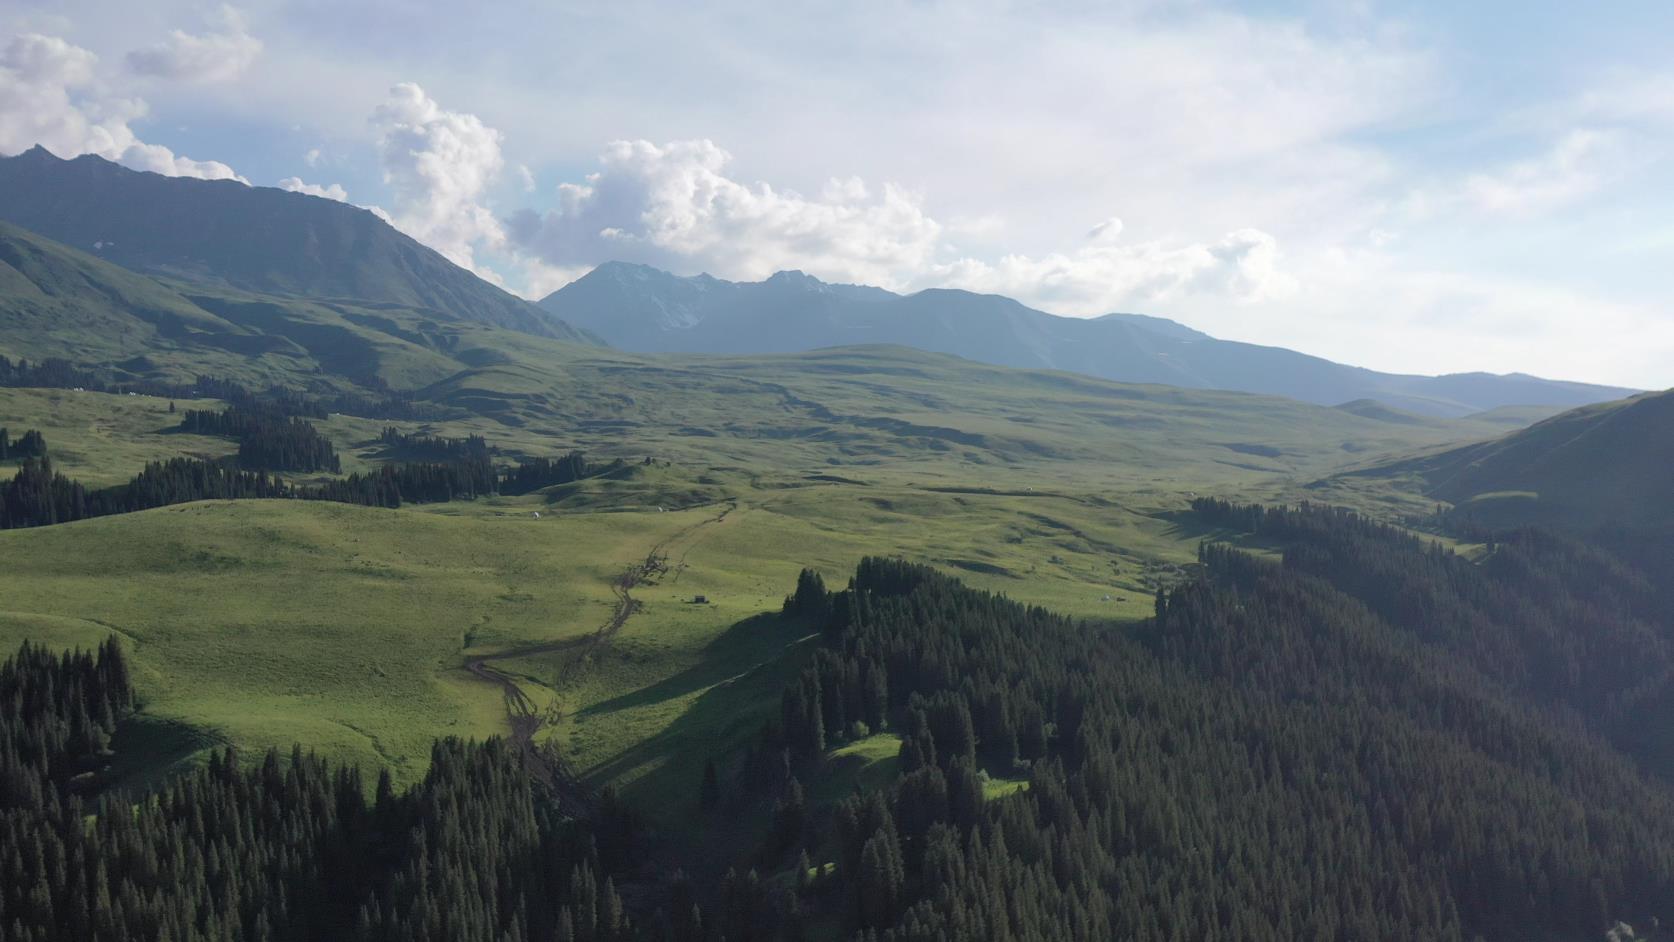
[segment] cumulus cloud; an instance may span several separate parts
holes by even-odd
[[[455,263],[497,282],[498,276],[476,263],[475,253],[478,245],[492,249],[506,242],[504,229],[485,203],[487,191],[504,166],[499,132],[486,126],[476,115],[445,110],[414,83],[394,85],[387,100],[376,108],[372,117],[385,182],[390,186],[393,202],[392,220],[397,227],[440,252]]]
[[[279,181],[277,186],[281,189],[291,192],[300,193],[341,202],[347,202],[347,192],[340,184],[335,183],[325,186],[307,183],[294,176]]]
[[[174,154],[168,147],[141,141],[129,124],[148,113],[143,100],[106,95],[97,78],[97,56],[58,37],[27,33],[16,36],[0,51],[0,152],[16,153],[38,144],[65,158],[92,153],[139,169],[175,176],[243,180],[228,165],[215,161],[200,161]]]
[[[262,51],[263,43],[250,34],[241,13],[233,7],[224,5],[212,16],[211,31],[195,35],[178,29],[171,32],[166,41],[128,53],[128,68],[139,74],[169,79],[204,82],[225,81],[235,78],[251,66]]]
[[[1209,242],[1123,242],[1124,223],[1113,216],[1092,227],[1073,251],[1036,256],[1013,254],[993,260],[961,254],[947,239],[948,229],[927,213],[919,196],[889,184],[874,188],[858,177],[831,179],[814,199],[764,183],[744,183],[727,175],[731,155],[709,140],[687,140],[659,146],[643,140],[612,143],[600,157],[601,168],[581,182],[560,185],[557,207],[543,215],[523,210],[506,221],[510,246],[551,270],[566,270],[614,259],[638,261],[682,271],[700,270],[731,278],[759,279],[781,269],[798,268],[828,279],[876,284],[898,289],[949,286],[1006,294],[1065,313],[1094,314],[1122,305],[1200,294],[1247,302],[1284,295],[1295,282],[1280,269],[1277,241],[1266,232],[1245,228]]]
[[[321,148],[311,148],[304,154],[303,161],[310,167],[316,167],[322,159],[322,153]]]
[[[623,258],[681,269],[697,268],[743,278],[762,277],[784,268],[801,267],[823,277],[888,285],[932,262],[942,227],[926,214],[917,195],[888,184],[875,195],[860,179],[832,180],[817,199],[762,183],[741,183],[725,174],[731,155],[710,140],[688,140],[659,145],[640,140],[612,142],[600,157],[601,168],[581,182],[560,185],[558,207],[542,216],[525,210],[509,219],[508,231],[515,246],[550,266],[567,267]]]

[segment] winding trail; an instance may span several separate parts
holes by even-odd
[[[560,685],[571,668],[617,634],[642,605],[632,594],[633,589],[644,584],[652,584],[669,572],[668,548],[710,525],[723,522],[738,506],[736,499],[729,499],[717,515],[687,525],[650,547],[644,559],[627,567],[611,584],[616,601],[610,618],[592,633],[468,658],[463,667],[479,680],[496,685],[503,693],[512,742],[524,753],[527,769],[555,791],[562,805],[579,817],[591,817],[597,806],[597,795],[581,780],[553,743],[536,743],[537,734],[555,718],[544,715],[511,674],[493,662],[565,652],[571,652],[558,673]]]

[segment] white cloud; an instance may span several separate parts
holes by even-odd
[[[1091,228],[1075,251],[1035,256],[1011,254],[992,260],[962,254],[944,238],[948,230],[926,212],[919,197],[891,184],[875,189],[856,177],[829,180],[816,200],[764,183],[743,183],[726,175],[731,156],[709,140],[691,140],[658,146],[645,141],[615,142],[600,156],[601,168],[579,184],[560,185],[558,208],[541,216],[527,211],[514,215],[506,225],[511,245],[545,265],[565,269],[616,259],[639,261],[681,271],[702,270],[727,278],[758,279],[781,269],[798,268],[826,279],[867,283],[900,289],[948,286],[1005,294],[1064,313],[1088,315],[1125,305],[1201,295],[1242,302],[1281,296],[1294,288],[1294,280],[1279,269],[1276,239],[1257,229],[1240,229],[1212,242],[1122,242],[1123,222],[1113,216]]]
[[[294,176],[279,181],[277,186],[286,191],[305,194],[341,202],[347,202],[347,192],[340,184],[335,183],[325,186],[307,183]]]
[[[1140,305],[1157,305],[1190,296],[1202,296],[1244,304],[1285,297],[1296,289],[1295,279],[1280,268],[1277,244],[1272,236],[1257,229],[1240,229],[1214,242],[1177,244],[1160,241],[1126,244],[1115,240],[1121,226],[1113,220],[1094,227],[1089,244],[1072,253],[1040,256],[1007,255],[992,263],[968,257],[932,269],[920,278],[920,286],[942,285],[1011,296],[1061,314],[1090,315]]]
[[[1260,302],[1237,317],[1218,320],[1212,311],[1201,311],[1187,321],[1226,338],[1298,349],[1354,365],[1397,372],[1516,372],[1617,385],[1668,386],[1667,351],[1674,347],[1674,329],[1660,305],[1610,297],[1564,286],[1562,269],[1554,268],[1542,275],[1503,275],[1467,270],[1452,270],[1428,260],[1371,248],[1329,252],[1293,262],[1299,273],[1297,292],[1281,302]]]
[[[228,165],[215,161],[199,161],[174,154],[168,147],[141,141],[129,124],[147,114],[147,106],[142,100],[117,97],[106,94],[97,77],[97,56],[58,37],[27,33],[13,37],[0,54],[0,152],[16,153],[38,144],[65,158],[90,153],[140,169],[175,176],[243,180]]]
[[[201,82],[222,82],[231,80],[246,71],[261,53],[264,44],[249,33],[242,14],[232,6],[222,5],[212,18],[212,30],[199,35],[173,29],[166,41],[130,52],[127,57],[128,67],[138,74],[170,79]]]
[[[926,214],[917,195],[887,184],[876,195],[858,179],[832,180],[817,199],[762,183],[744,184],[725,175],[731,155],[709,140],[679,141],[660,146],[644,141],[615,141],[600,157],[602,168],[580,184],[567,183],[559,186],[559,207],[541,217],[526,211],[512,218],[508,227],[515,246],[553,266],[589,265],[612,259],[636,260],[684,270],[697,268],[737,278],[760,278],[784,268],[799,267],[826,278],[891,285],[932,262],[942,227]]]
[[[1548,152],[1534,159],[1517,162],[1494,172],[1474,174],[1465,181],[1462,195],[1472,206],[1491,213],[1526,217],[1554,210],[1588,197],[1601,188],[1616,171],[1620,152],[1618,137],[1610,132],[1577,128],[1562,137]]]
[[[485,202],[487,189],[504,167],[499,132],[487,126],[475,115],[444,110],[416,84],[404,83],[393,86],[386,101],[375,109],[371,122],[377,133],[383,176],[393,192],[393,224],[462,266],[497,282],[499,277],[475,261],[477,246],[496,247],[505,242],[505,232]]]
[[[522,188],[526,192],[532,192],[536,187],[536,181],[533,173],[528,166],[522,164],[518,164],[516,170],[519,182]]]
[[[308,150],[303,157],[304,162],[310,167],[317,167],[322,158],[322,153],[321,149],[316,147]]]

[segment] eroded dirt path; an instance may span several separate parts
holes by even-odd
[[[557,675],[560,685],[572,669],[617,634],[641,606],[631,593],[638,585],[654,584],[669,572],[669,550],[711,525],[722,523],[737,507],[736,500],[725,501],[718,514],[682,528],[651,547],[644,559],[629,566],[611,584],[616,603],[607,622],[588,634],[468,658],[463,667],[476,678],[499,687],[504,697],[511,739],[524,754],[527,768],[556,792],[561,804],[576,816],[589,817],[596,809],[596,794],[581,781],[553,743],[536,743],[538,733],[557,718],[543,713],[510,673],[494,662],[567,652]]]

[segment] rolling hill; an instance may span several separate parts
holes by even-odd
[[[498,442],[536,428],[554,440],[605,453],[652,453],[692,462],[728,461],[761,469],[867,467],[957,484],[988,476],[994,468],[1034,468],[1055,479],[1167,483],[1324,474],[1353,461],[1498,434],[1505,427],[1493,421],[1413,416],[1384,407],[1365,413],[1237,392],[1111,382],[1065,372],[1017,370],[899,346],[865,346],[773,355],[672,357],[627,353],[443,317],[435,311],[262,295],[196,282],[148,276],[0,222],[0,355],[35,360],[56,356],[121,377],[189,380],[207,373],[258,386],[389,386],[459,417]]]
[[[1461,416],[1506,406],[1543,406],[1556,410],[1629,396],[1633,390],[1554,381],[1519,374],[1395,375],[1349,366],[1285,349],[1221,340],[1161,318],[1123,313],[1088,319],[1053,316],[1004,297],[938,288],[904,296],[873,287],[828,284],[799,272],[781,272],[760,283],[733,283],[708,276],[680,277],[641,265],[609,263],[543,299],[540,306],[618,347],[643,352],[716,353],[778,353],[866,343],[900,344],[1004,366],[1065,370],[1118,381],[1252,392],[1329,405],[1365,399],[1428,415]]]
[[[474,337],[493,335],[512,348],[520,341],[570,345],[553,337],[536,337],[454,317],[442,311],[357,300],[323,300],[258,294],[218,285],[145,275],[0,221],[0,354],[15,360],[65,359],[81,368],[98,368],[119,379],[168,379],[182,382],[206,374],[260,386],[276,383],[293,386],[370,384],[411,390],[469,368]]]
[[[1358,478],[1408,479],[1427,496],[1455,504],[1466,518],[1494,525],[1538,524],[1572,527],[1665,527],[1674,521],[1674,394],[1664,392],[1573,410],[1487,442],[1452,449],[1356,472]]]
[[[319,301],[345,301],[424,312],[433,318],[468,321],[584,343],[591,339],[531,304],[480,279],[402,233],[370,211],[331,200],[229,181],[207,181],[137,172],[90,154],[64,161],[39,146],[13,157],[0,158],[0,218],[132,270],[223,289]]]

